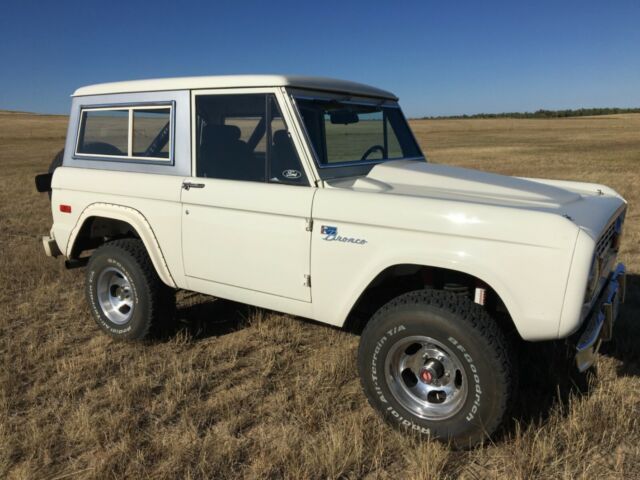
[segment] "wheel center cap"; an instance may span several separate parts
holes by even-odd
[[[433,375],[431,371],[430,370],[426,368],[422,368],[419,374],[421,382],[428,384],[431,384],[433,380]]]
[[[437,360],[433,359],[429,359],[420,370],[419,375],[420,379],[423,383],[430,384],[436,381],[443,376],[444,372],[444,368],[441,362]]]

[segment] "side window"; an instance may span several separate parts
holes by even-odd
[[[133,147],[132,157],[139,157],[169,159],[169,140],[170,134],[169,130],[170,126],[170,108],[162,109],[133,109],[133,129],[132,133],[133,139]]]
[[[124,161],[129,160],[154,161],[166,161],[171,160],[171,110],[170,106],[125,106],[121,107],[93,108],[82,109],[76,155],[119,157]]]
[[[196,97],[196,175],[202,177],[261,182],[285,183],[300,185],[308,185],[305,175],[274,95],[270,94],[239,94],[235,95],[200,95]]]
[[[201,95],[196,98],[196,112],[198,128],[196,158],[196,176],[224,179],[252,181],[265,181],[265,153],[256,148],[259,140],[265,129],[265,95],[257,94],[245,95]]]
[[[128,126],[129,114],[128,110],[96,110],[83,112],[81,134],[77,152],[82,154],[105,155],[127,156],[128,146]]]

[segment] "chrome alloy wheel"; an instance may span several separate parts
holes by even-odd
[[[103,270],[99,275],[97,282],[97,297],[103,314],[112,322],[118,325],[122,325],[128,322],[131,317],[134,308],[132,287],[130,282],[126,275],[119,269],[114,267],[110,267]]]
[[[429,420],[444,420],[456,414],[464,405],[468,392],[466,375],[461,361],[454,352],[435,339],[425,336],[411,336],[399,340],[390,348],[385,360],[385,379],[390,390],[397,401],[405,408],[418,417]]]

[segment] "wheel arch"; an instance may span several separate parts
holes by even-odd
[[[485,289],[486,295],[486,301],[483,307],[488,310],[493,318],[501,324],[502,329],[508,332],[516,332],[519,337],[524,338],[517,324],[517,308],[514,301],[504,287],[494,279],[489,279],[465,268],[453,268],[441,266],[415,263],[396,263],[383,268],[365,285],[352,303],[344,324],[344,328],[358,332],[366,324],[373,313],[390,300],[409,291],[425,288],[446,289],[451,288],[451,284],[467,287],[467,294],[473,302],[476,287]]]
[[[157,238],[150,224],[141,212],[133,208],[115,204],[103,203],[95,203],[87,206],[79,216],[75,225],[70,233],[65,250],[65,255],[69,258],[77,258],[82,251],[95,248],[105,242],[105,238],[123,238],[130,237],[139,238],[143,243],[160,279],[167,285],[175,289],[176,285],[170,271]]]

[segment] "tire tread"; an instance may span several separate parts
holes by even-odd
[[[121,254],[129,255],[141,271],[144,284],[137,287],[147,291],[149,297],[148,314],[145,319],[143,329],[130,339],[139,340],[148,337],[151,332],[165,322],[172,315],[175,308],[175,297],[170,291],[170,287],[166,286],[159,277],[142,241],[135,238],[125,238],[107,242],[97,249],[91,259],[95,258],[96,253],[101,253],[107,250],[119,250]]]
[[[379,309],[372,317],[363,330],[362,337],[366,337],[369,332],[375,329],[378,322],[391,312],[406,306],[425,305],[448,311],[467,324],[473,335],[486,343],[487,352],[493,356],[498,369],[496,377],[502,382],[502,388],[506,395],[501,395],[499,409],[502,414],[497,416],[493,423],[485,426],[485,435],[490,435],[498,429],[510,407],[517,383],[517,372],[513,361],[514,355],[513,348],[496,322],[483,307],[473,302],[467,297],[443,290],[431,289],[422,289],[403,294],[390,301]],[[360,380],[368,401],[373,408],[377,409],[375,399],[365,386],[362,374]],[[361,341],[360,349],[364,348]]]

